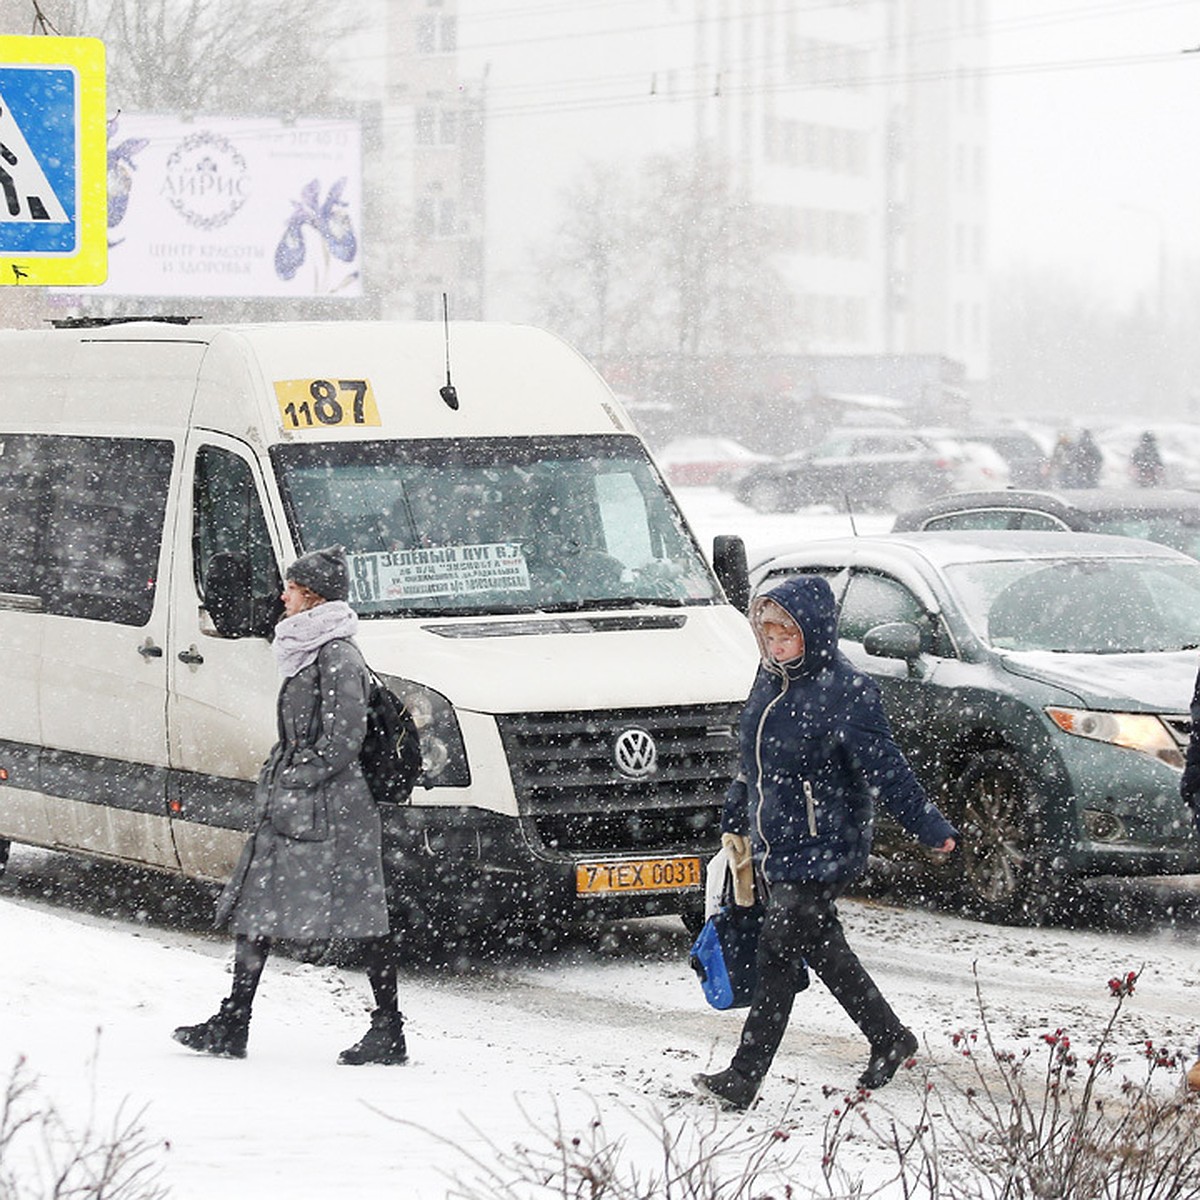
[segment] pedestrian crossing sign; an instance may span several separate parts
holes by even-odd
[[[44,36],[0,36],[0,285],[86,285],[103,283],[107,276],[107,195],[105,67],[104,45],[99,39]]]

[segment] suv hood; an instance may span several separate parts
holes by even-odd
[[[1074,654],[1031,651],[1027,652],[998,652],[997,657],[1005,669],[1015,675],[1061,687],[1076,694],[1086,707],[1112,711],[1141,711],[1163,713],[1188,713],[1200,663],[1195,651],[1105,654]]]

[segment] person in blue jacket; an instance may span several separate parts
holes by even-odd
[[[864,1089],[882,1088],[917,1048],[917,1039],[896,1015],[846,941],[835,903],[848,884],[865,870],[871,846],[876,798],[923,844],[944,853],[953,852],[959,834],[930,801],[892,737],[877,685],[837,649],[837,607],[829,582],[818,576],[795,576],[754,600],[750,616],[763,659],[739,722],[740,773],[729,788],[722,817],[723,840],[735,859],[751,854],[767,889],[765,918],[758,949],[755,986],[738,1048],[728,1069],[693,1077],[699,1091],[733,1110],[749,1108],[783,1038],[804,963],[815,972],[870,1041],[870,1059],[857,1084]]]

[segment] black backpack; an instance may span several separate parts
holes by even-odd
[[[360,767],[373,798],[378,803],[406,804],[422,773],[422,758],[417,727],[411,714],[400,697],[394,693],[364,661],[370,682],[368,698],[366,729],[359,756]],[[320,656],[318,652],[318,687],[320,687]]]
[[[367,726],[359,757],[362,772],[376,803],[404,804],[408,802],[414,787],[421,775],[422,759],[417,728],[411,714],[401,699],[368,667],[371,683],[367,712]]]

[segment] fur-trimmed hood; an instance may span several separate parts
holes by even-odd
[[[765,669],[780,676],[785,674],[794,679],[810,677],[833,665],[837,652],[837,608],[832,588],[823,577],[812,575],[797,575],[786,580],[757,596],[752,602],[749,615]],[[804,637],[805,651],[800,659],[784,664],[776,663],[767,652],[761,628],[762,611],[768,602],[773,602],[789,614],[799,627]]]

